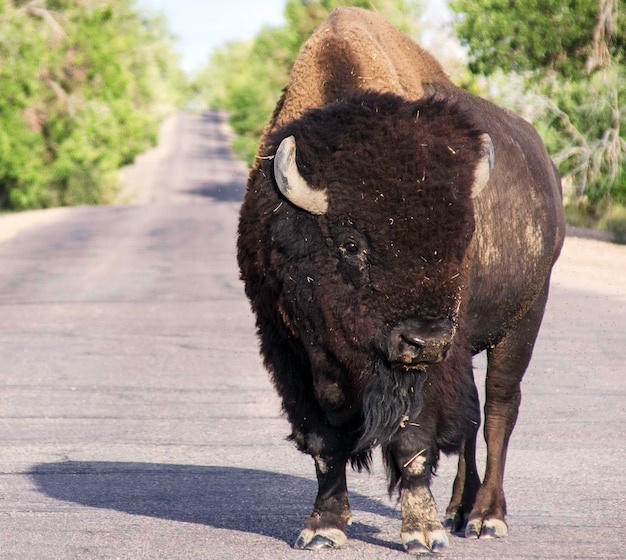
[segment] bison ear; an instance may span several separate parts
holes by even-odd
[[[494,148],[493,143],[489,134],[485,133],[480,136],[479,140],[481,145],[481,158],[475,170],[474,177],[474,181],[472,189],[472,198],[474,198],[480,193],[487,183],[490,177],[493,168],[494,160]]]
[[[274,173],[277,185],[281,193],[294,205],[314,215],[324,215],[328,209],[328,202],[326,190],[313,189],[300,174],[296,162],[296,142],[294,136],[289,136],[282,140],[276,152],[274,159]]]

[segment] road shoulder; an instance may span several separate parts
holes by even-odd
[[[36,227],[45,226],[61,219],[72,210],[68,207],[61,207],[42,210],[36,210],[5,214],[0,215],[0,243],[7,241],[26,230]]]

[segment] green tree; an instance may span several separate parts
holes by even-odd
[[[520,0],[451,0],[450,6],[458,15],[456,29],[462,43],[469,47],[471,58],[470,69],[477,74],[489,75],[498,70],[505,72],[543,72],[551,70],[567,78],[584,76],[587,62],[592,53],[594,30],[598,20],[598,0],[537,0],[531,3]],[[623,41],[612,41],[611,49],[614,54],[625,45]]]
[[[499,101],[528,116],[542,132],[548,148],[557,164],[572,195],[573,205],[582,204],[593,213],[601,214],[610,202],[626,203],[626,69],[626,0],[539,0],[531,3],[520,0],[451,0],[451,6],[457,15],[456,29],[461,42],[469,48],[470,68],[475,74],[496,77]],[[514,90],[520,84],[514,75],[523,76],[525,95],[520,97]],[[507,79],[517,85],[506,88]]]
[[[198,76],[195,83],[196,94],[206,100],[211,107],[229,111],[231,124],[237,136],[234,144],[237,154],[252,163],[259,139],[280,97],[282,90],[288,82],[291,68],[301,48],[307,39],[335,8],[342,6],[352,6],[376,10],[411,34],[416,34],[421,2],[412,0],[287,0],[285,11],[285,25],[278,27],[265,27],[251,43],[231,43],[214,52],[208,65]]]
[[[180,92],[185,79],[173,49],[173,41],[162,18],[140,12],[131,0],[40,0],[11,2],[0,0],[0,175],[0,206],[16,209],[85,203],[100,203],[110,201],[115,192],[117,169],[155,142],[158,122],[180,102]]]

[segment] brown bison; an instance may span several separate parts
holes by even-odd
[[[530,359],[546,303],[550,274],[563,242],[564,227],[559,176],[534,129],[520,118],[451,84],[436,60],[378,16],[363,10],[345,8],[335,11],[303,47],[288,84],[263,137],[240,215],[237,260],[256,317],[262,353],[292,428],[291,440],[314,459],[319,488],[312,512],[294,545],[298,548],[338,547],[346,543],[345,526],[351,519],[345,467],[368,468],[373,447],[381,445],[392,491],[399,487],[402,512],[401,544],[414,554],[447,548],[446,530],[463,531],[468,538],[506,536],[503,476],[507,447],[520,405],[520,382]],[[460,452],[458,473],[442,525],[429,486],[440,452]],[[475,450],[480,414],[471,356],[486,349],[488,358],[484,431],[488,456],[484,480],[476,473]]]

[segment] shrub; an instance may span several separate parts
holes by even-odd
[[[613,234],[615,243],[626,244],[626,207],[614,205],[610,210],[605,218],[601,222],[601,228],[609,231]]]

